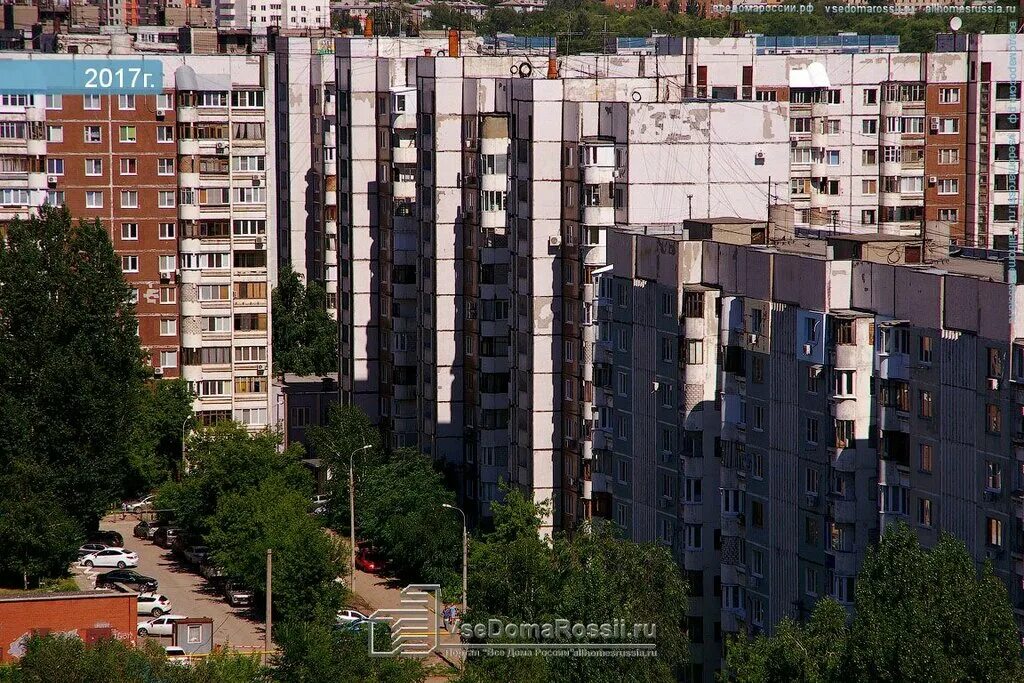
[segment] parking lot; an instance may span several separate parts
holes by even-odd
[[[158,593],[168,597],[172,607],[171,613],[191,617],[208,617],[214,620],[214,644],[241,649],[262,649],[264,642],[264,629],[262,623],[250,618],[246,610],[233,608],[226,602],[222,594],[214,589],[208,582],[187,564],[174,558],[170,550],[164,550],[150,541],[134,538],[133,528],[138,520],[130,514],[122,522],[120,513],[104,519],[100,529],[117,531],[124,537],[125,547],[139,554],[138,572],[156,579],[159,583]],[[75,567],[76,579],[84,590],[94,588],[96,574],[111,570],[98,568],[87,572],[82,568]],[[164,645],[170,645],[170,638],[158,638]],[[139,615],[139,621],[149,619],[144,615]]]

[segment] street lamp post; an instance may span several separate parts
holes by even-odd
[[[349,483],[350,513],[350,590],[355,594],[355,568],[356,548],[355,525],[354,472],[354,457],[356,453],[366,450],[372,447],[368,444],[354,450],[350,455]]]
[[[467,612],[468,578],[468,526],[465,512],[461,508],[448,504],[442,504],[443,508],[455,510],[460,513],[463,523],[463,554],[462,577],[462,618],[464,618]]]

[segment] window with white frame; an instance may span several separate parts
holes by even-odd
[[[176,239],[176,224],[172,222],[164,222],[159,224],[159,239],[164,240]],[[174,193],[171,191],[172,199]]]
[[[122,111],[128,111],[135,110],[136,106],[136,99],[134,94],[122,94],[118,96],[118,109]]]
[[[62,125],[47,125],[47,142],[62,143],[64,140],[64,129]]]
[[[138,192],[130,190],[122,190],[120,194],[120,204],[121,208],[138,208]]]
[[[170,350],[168,351],[161,351],[159,357],[160,363],[160,367],[165,369],[172,368],[176,368],[178,364],[178,354],[177,350]]]
[[[137,126],[131,125],[123,125],[119,127],[119,140],[123,143],[135,143],[137,140]]]
[[[121,255],[121,262],[122,272],[127,273],[135,273],[139,272],[139,257],[136,255]]]
[[[171,190],[162,190],[158,192],[158,208],[175,208],[175,191]]]
[[[103,172],[103,160],[99,158],[85,158],[85,176],[101,176]]]
[[[157,158],[157,174],[161,176],[170,176],[175,174],[175,164],[173,158]]]
[[[84,142],[89,143],[98,143],[102,142],[102,130],[100,126],[89,125],[84,127]]]
[[[177,336],[177,320],[172,318],[170,319],[160,319],[160,336]]]
[[[64,160],[60,158],[48,157],[46,163],[47,173],[50,175],[64,175]]]
[[[954,195],[959,193],[959,181],[955,178],[943,178],[938,180],[938,194],[943,195]]]
[[[127,176],[132,176],[137,175],[137,159],[133,158],[120,158],[120,175]]]
[[[955,104],[960,102],[960,87],[943,87],[939,89],[939,102],[943,104]]]
[[[86,208],[103,208],[103,195],[102,191],[85,191],[86,203]]]
[[[138,240],[138,223],[121,223],[121,240]]]
[[[100,95],[92,94],[83,95],[83,110],[99,110],[101,107],[101,102]]]
[[[170,273],[175,271],[176,267],[176,255],[170,254],[172,255],[159,255],[159,272],[164,273]]]

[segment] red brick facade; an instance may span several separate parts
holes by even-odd
[[[136,643],[137,613],[136,594],[105,592],[26,594],[22,596],[0,597],[0,663],[20,659],[25,641],[33,634],[75,633],[87,643],[110,637]]]

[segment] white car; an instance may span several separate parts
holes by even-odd
[[[165,614],[165,615],[152,619],[144,621],[139,621],[137,634],[144,637],[149,635],[156,636],[171,636],[174,622],[186,617],[179,615]]]
[[[336,618],[336,624],[344,624],[353,623],[359,621],[367,620],[367,617],[357,610],[351,609],[341,609],[337,611]]]
[[[140,593],[137,598],[137,613],[140,615],[150,615],[154,618],[159,617],[171,611],[171,604],[168,598],[163,595],[152,593]]]
[[[176,646],[166,646],[165,651],[168,663],[178,665],[188,665],[190,662],[190,658],[185,652],[183,648]]]
[[[80,566],[89,567],[115,567],[121,569],[138,566],[138,556],[135,552],[122,548],[106,548],[106,549],[85,556],[79,561]]]
[[[156,497],[155,495],[149,495],[140,500],[135,502],[127,503],[126,508],[127,512],[137,513],[151,508]]]

